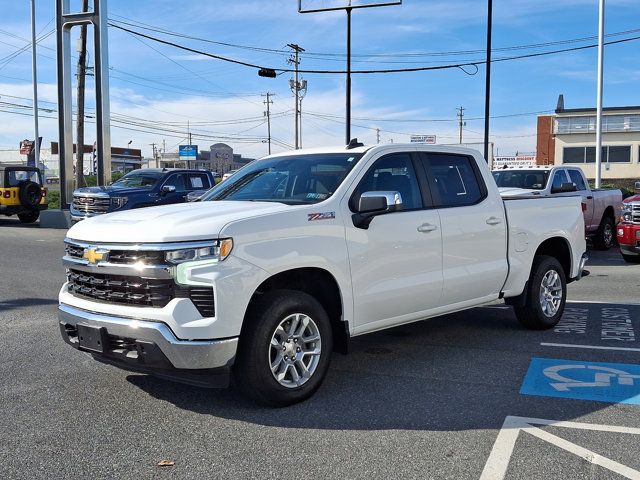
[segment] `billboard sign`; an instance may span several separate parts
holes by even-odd
[[[436,136],[434,135],[412,135],[409,142],[414,143],[435,144],[436,142]]]
[[[493,159],[493,168],[516,167],[525,167],[523,168],[531,167],[536,165],[536,157],[532,155],[519,155],[517,156],[495,156]]]
[[[196,160],[198,153],[198,145],[179,145],[179,158],[182,160]]]

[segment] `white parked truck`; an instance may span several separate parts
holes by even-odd
[[[485,161],[473,150],[437,146],[392,144],[369,147],[352,144],[346,148],[299,150],[267,157],[250,164],[194,202],[107,214],[75,224],[68,232],[64,261],[68,277],[59,294],[59,324],[64,341],[106,363],[198,385],[226,386],[233,374],[238,387],[259,402],[280,407],[306,399],[318,389],[329,367],[332,350],[345,352],[351,337],[482,305],[503,298],[514,307],[517,318],[528,328],[543,329],[554,327],[564,311],[567,283],[580,279],[586,259],[583,218],[580,197],[502,199]]]
[[[520,195],[563,196],[580,195],[582,200],[585,222],[585,233],[593,239],[594,246],[601,250],[609,250],[615,242],[615,225],[621,214],[622,192],[618,189],[591,189],[580,167],[565,166],[553,166],[522,168],[518,167],[494,170],[493,174],[502,195],[509,197]]]

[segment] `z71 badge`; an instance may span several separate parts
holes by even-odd
[[[335,212],[324,212],[322,213],[314,213],[308,214],[308,221],[325,220],[330,219],[334,219],[335,217]]]

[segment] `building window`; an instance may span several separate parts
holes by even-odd
[[[563,163],[585,163],[585,147],[565,147],[563,150]]]
[[[611,163],[630,163],[631,159],[631,146],[608,146],[608,156],[607,161]]]
[[[570,117],[555,118],[555,134],[561,134],[595,133],[596,128],[596,116],[572,116]],[[628,132],[640,132],[640,114],[633,114],[631,115],[603,115],[602,124],[602,131],[605,133]]]
[[[595,147],[592,146],[588,147],[565,147],[563,150],[563,163],[567,164],[578,163],[595,163],[596,159],[595,156]],[[631,146],[603,146],[601,159],[603,163],[609,162],[612,163],[630,163],[631,159]]]

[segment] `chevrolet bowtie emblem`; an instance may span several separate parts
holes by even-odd
[[[89,264],[95,264],[101,261],[107,260],[108,256],[108,251],[103,250],[99,250],[91,248],[86,248],[88,249],[84,249],[83,256],[84,259],[88,260]]]

